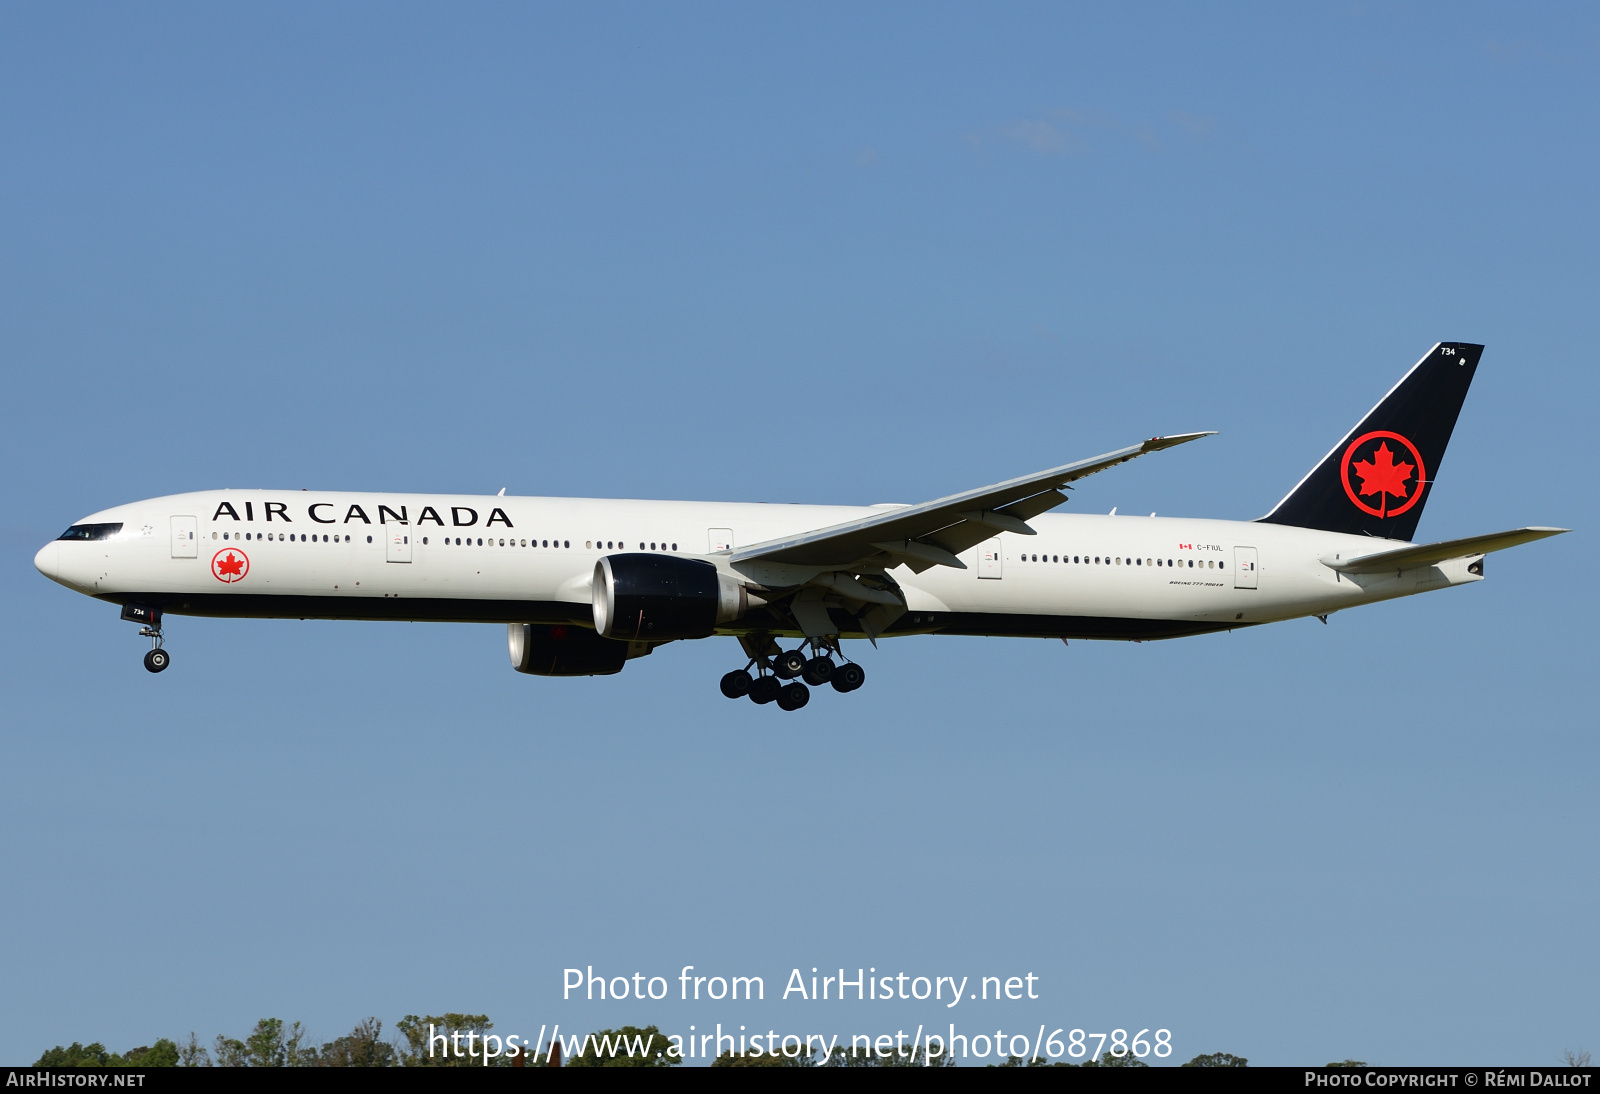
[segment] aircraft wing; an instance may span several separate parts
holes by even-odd
[[[1480,555],[1563,533],[1569,529],[1547,527],[1529,527],[1520,529],[1428,544],[1412,546],[1344,559],[1323,557],[1323,564],[1343,573],[1377,573],[1408,568],[1458,558]]]
[[[1154,438],[1099,456],[916,505],[891,509],[862,519],[737,549],[729,559],[733,564],[757,562],[848,571],[864,564],[886,567],[905,565],[917,573],[936,565],[966,568],[956,555],[1002,531],[1028,535],[1035,534],[1025,521],[1067,500],[1061,490],[1074,481],[1136,457],[1210,435],[1209,431]]]

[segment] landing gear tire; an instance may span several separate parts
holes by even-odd
[[[835,667],[829,681],[834,689],[841,693],[847,693],[853,691],[862,686],[865,676],[864,671],[858,664],[850,662]]]
[[[167,652],[161,648],[155,648],[147,652],[143,659],[144,666],[150,673],[159,673],[166,669],[170,663],[170,658]]]
[[[821,686],[829,681],[835,670],[835,663],[828,656],[816,656],[807,661],[801,675],[805,683],[815,686]]]
[[[744,670],[734,670],[721,677],[720,686],[721,693],[727,698],[736,699],[748,695],[751,690],[753,682],[748,672]]]
[[[755,704],[764,705],[779,699],[781,693],[784,689],[776,678],[769,676],[762,676],[752,682],[748,692],[748,696]]]
[[[800,676],[805,669],[808,661],[801,650],[797,649],[782,652],[774,659],[773,670],[775,675],[782,679],[788,680]]]
[[[808,703],[810,696],[810,690],[803,684],[796,682],[782,687],[777,700],[780,709],[787,711],[792,711],[800,709]]]

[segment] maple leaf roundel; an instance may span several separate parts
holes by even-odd
[[[1347,497],[1361,510],[1380,519],[1403,514],[1417,503],[1427,480],[1424,463],[1416,446],[1404,436],[1391,431],[1373,431],[1358,437],[1346,449],[1341,464],[1341,478]]]
[[[231,584],[243,580],[249,569],[249,560],[243,552],[233,548],[226,548],[217,552],[211,561],[211,569],[214,576],[220,581]]]

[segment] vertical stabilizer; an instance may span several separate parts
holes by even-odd
[[[1413,537],[1483,350],[1481,344],[1441,343],[1434,346],[1370,412],[1260,521],[1339,532],[1410,541]]]

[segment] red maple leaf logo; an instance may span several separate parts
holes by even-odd
[[[1393,454],[1385,440],[1379,447],[1370,460],[1354,462],[1350,467],[1363,479],[1360,492],[1363,496],[1380,493],[1380,508],[1386,513],[1388,495],[1403,498],[1408,496],[1406,482],[1415,469],[1413,464],[1403,461],[1394,463]]]
[[[213,556],[211,563],[213,574],[219,581],[230,584],[241,580],[249,573],[250,561],[244,553],[230,548],[224,548]]]

